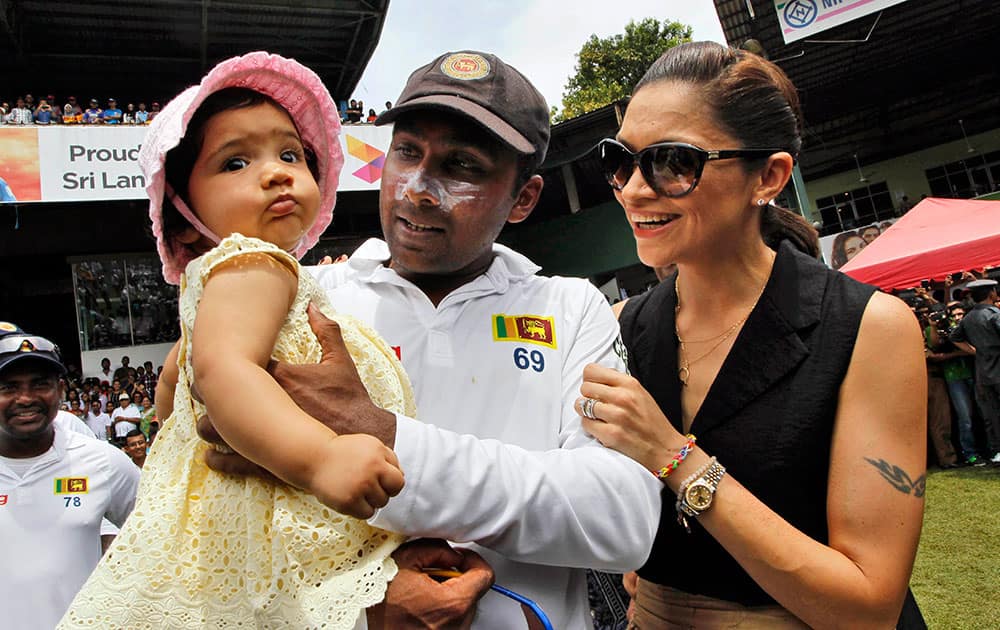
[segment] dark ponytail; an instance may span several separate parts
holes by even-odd
[[[763,209],[761,219],[761,235],[766,245],[776,251],[782,240],[788,240],[798,250],[814,258],[820,258],[820,247],[818,231],[799,214],[772,204],[768,204]]]
[[[647,71],[634,89],[633,95],[647,85],[667,81],[678,81],[691,84],[698,88],[715,114],[715,119],[727,133],[737,139],[743,147],[781,147],[797,159],[801,146],[801,115],[798,96],[793,84],[779,67],[757,55],[743,50],[729,48],[713,42],[693,42],[679,45],[666,51]],[[789,240],[797,249],[817,258],[819,254],[818,232],[797,213],[769,204],[763,207],[761,217],[761,235],[770,248],[776,249],[782,240]],[[765,160],[746,160],[746,170],[761,168]]]

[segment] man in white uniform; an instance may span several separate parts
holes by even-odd
[[[537,277],[539,267],[520,254],[493,243],[506,222],[523,221],[535,206],[542,189],[542,177],[533,174],[545,155],[549,137],[549,111],[542,96],[520,73],[491,54],[463,52],[445,55],[414,72],[397,103],[375,123],[396,123],[381,182],[380,214],[385,241],[369,240],[345,263],[311,269],[338,309],[368,322],[395,348],[413,382],[418,404],[418,420],[395,416],[373,406],[357,379],[343,380],[351,368],[336,331],[319,330],[327,352],[320,366],[277,366],[273,373],[299,405],[340,433],[372,433],[395,449],[406,475],[406,487],[370,521],[375,525],[414,536],[434,536],[469,545],[493,566],[497,583],[536,601],[559,629],[591,628],[584,567],[621,572],[638,568],[647,558],[659,521],[661,483],[632,460],[601,446],[583,432],[574,407],[584,366],[590,362],[625,370],[615,317],[599,292],[585,280]],[[455,604],[455,592],[411,569],[435,565],[433,549],[424,557],[410,549],[387,595],[387,627],[425,627]],[[492,592],[480,600],[472,628],[506,630],[525,626],[525,615],[517,604]]]
[[[101,557],[100,532],[103,516],[120,526],[133,508],[140,472],[126,456],[109,444],[65,428],[65,424],[55,421],[61,396],[59,377],[65,373],[56,346],[44,338],[28,335],[10,323],[0,322],[0,540],[0,591],[5,592],[2,626],[14,630],[52,630]]]

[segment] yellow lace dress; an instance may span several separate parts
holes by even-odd
[[[356,319],[334,313],[322,291],[292,257],[271,244],[234,233],[209,252],[189,264],[181,281],[180,312],[182,335],[178,360],[180,371],[172,415],[165,423],[143,468],[136,506],[113,544],[70,607],[58,628],[122,629],[225,628],[353,629],[363,609],[382,600],[388,583],[397,570],[389,554],[403,541],[402,537],[332,511],[304,492],[265,480],[221,475],[208,469],[202,456],[209,446],[196,435],[195,421],[206,409],[191,397],[191,332],[205,280],[216,265],[241,254],[265,251],[298,271],[298,293],[278,337],[272,357],[296,364],[319,362],[321,349],[307,322],[306,307],[312,301],[339,322],[347,346],[373,402],[385,409],[413,416],[416,411],[410,383],[396,355],[376,333]],[[240,396],[240,385],[234,382],[231,395]]]

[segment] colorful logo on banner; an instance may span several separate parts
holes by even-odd
[[[553,318],[534,315],[521,315],[511,316],[504,314],[495,314],[493,318],[493,337],[495,341],[510,341],[531,343],[545,346],[556,349],[556,341]]]
[[[89,490],[88,477],[68,477],[66,478],[56,478],[54,481],[54,494],[58,495],[67,494],[86,494]]]
[[[385,153],[377,148],[349,134],[345,134],[346,141],[349,154],[357,158],[366,163],[366,164],[359,169],[352,174],[370,184],[380,179],[385,159]]]

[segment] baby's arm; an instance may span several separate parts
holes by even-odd
[[[338,436],[299,408],[265,370],[277,337],[295,295],[298,282],[292,271],[268,254],[246,254],[217,265],[206,283],[198,308],[192,339],[192,361],[197,388],[220,435],[234,449],[288,483],[316,495],[320,501],[342,513],[366,519],[401,489],[404,480],[393,451],[367,434]]]

